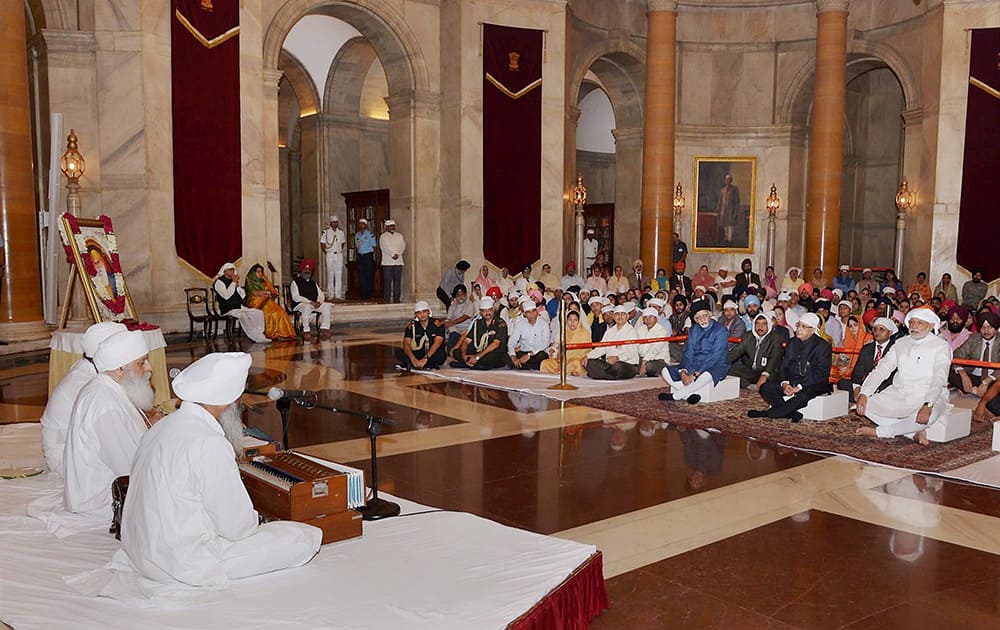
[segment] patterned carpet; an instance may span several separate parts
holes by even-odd
[[[824,422],[803,422],[794,424],[787,420],[759,419],[745,417],[748,409],[764,409],[768,406],[757,394],[742,390],[739,399],[707,404],[689,405],[685,402],[660,402],[656,396],[666,389],[653,389],[633,393],[571,400],[573,404],[598,408],[639,418],[704,429],[715,429],[726,435],[751,438],[769,443],[804,449],[836,453],[871,462],[925,472],[945,472],[991,457],[992,427],[990,423],[973,422],[972,433],[965,438],[942,444],[932,443],[926,448],[903,437],[885,440],[855,436],[855,429],[861,426],[875,426],[853,413]]]

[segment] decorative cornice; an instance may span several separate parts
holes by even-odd
[[[643,138],[643,130],[640,126],[635,128],[615,128],[610,131],[615,139],[616,145],[622,145],[635,142],[641,142]]]
[[[667,11],[676,12],[678,4],[677,0],[647,0],[647,12],[650,13],[662,11]]]
[[[263,77],[265,86],[277,90],[281,79],[284,75],[284,71],[276,69],[263,69]]]
[[[904,123],[904,127],[908,127],[922,123],[923,117],[923,109],[919,107],[911,109],[905,110],[900,114]]]
[[[828,12],[848,12],[850,0],[817,0],[817,13],[820,14]]]

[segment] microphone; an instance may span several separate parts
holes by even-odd
[[[305,398],[311,398],[315,397],[315,392],[308,390],[286,390],[276,387],[271,387],[266,396],[273,401],[276,401],[282,399],[288,399],[295,400]]]
[[[171,380],[172,379],[176,377],[183,371],[177,368],[171,368],[168,372],[168,376]]]

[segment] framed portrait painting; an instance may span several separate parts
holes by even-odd
[[[694,250],[708,252],[752,252],[753,247],[757,170],[757,157],[696,157],[694,167],[695,180]]]
[[[66,213],[61,220],[61,235],[68,259],[75,266],[95,322],[117,322],[134,324],[138,322],[135,309],[123,275],[117,245],[117,239],[110,219],[103,215],[97,219],[79,218]]]

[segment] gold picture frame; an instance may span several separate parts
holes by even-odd
[[[64,213],[59,224],[64,247],[75,268],[95,322],[117,322],[136,325],[138,321],[135,308],[122,271],[116,237],[110,219],[103,216],[97,219],[79,218]]]
[[[693,252],[749,253],[754,251],[754,229],[755,223],[757,172],[757,157],[750,156],[703,157],[694,158]]]

